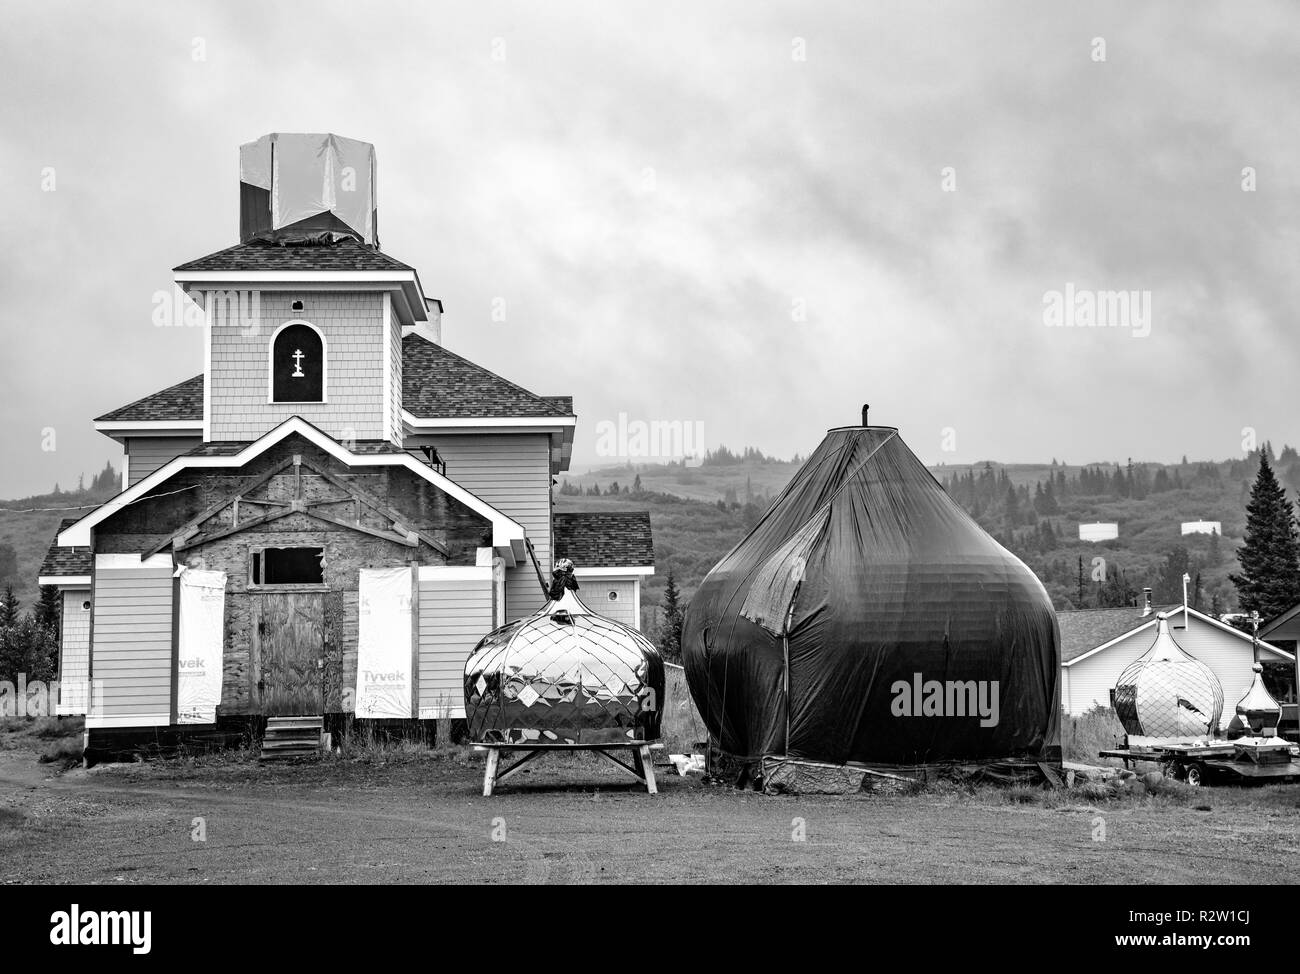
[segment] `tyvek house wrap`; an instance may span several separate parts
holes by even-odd
[[[709,729],[725,752],[745,758],[781,756],[838,763],[922,764],[1012,757],[1059,758],[1059,632],[1052,603],[1036,576],[953,502],[892,428],[848,427],[831,431],[750,534],[708,574],[689,606],[682,635],[685,671],[693,697]],[[980,716],[978,701],[991,702],[996,693],[996,719]]]
[[[373,144],[330,134],[272,133],[240,147],[241,208],[241,243],[259,237],[284,240],[290,227],[302,232],[350,232],[366,243],[377,247],[376,186],[376,160]]]

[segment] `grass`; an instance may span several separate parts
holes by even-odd
[[[691,754],[695,751],[695,743],[706,741],[707,731],[690,695],[683,670],[680,666],[665,665],[665,697],[661,728],[661,739],[667,752]]]
[[[79,765],[83,758],[83,746],[80,739],[68,738],[63,738],[53,742],[42,751],[38,759],[41,764],[56,764],[66,769]]]
[[[39,740],[50,741],[66,738],[80,739],[84,730],[84,719],[79,717],[35,717],[1,717],[0,722],[0,733],[11,739],[32,738]]]
[[[84,719],[77,717],[39,717],[35,718],[17,717],[0,717],[0,747],[25,747],[35,749],[40,763],[58,765],[63,770],[79,765],[83,756],[83,743]]]
[[[1124,731],[1113,709],[1108,706],[1098,705],[1078,716],[1062,714],[1061,742],[1064,760],[1085,764],[1118,766],[1123,763],[1118,759],[1099,758],[1099,750],[1119,747],[1124,738]]]

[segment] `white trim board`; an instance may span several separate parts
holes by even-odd
[[[655,574],[655,566],[621,567],[591,567],[575,566],[575,574],[580,578],[586,577],[593,578],[619,579],[624,578],[629,580],[639,576],[649,576]]]
[[[92,576],[38,576],[38,586],[54,585],[63,590],[89,590],[92,583]]]
[[[469,566],[418,566],[418,578],[419,582],[454,581],[484,581],[491,582],[493,577],[493,567]]]
[[[93,425],[97,431],[109,434],[163,437],[169,436],[184,437],[192,436],[203,430],[203,422],[191,420],[180,421],[176,420],[164,420],[160,421],[95,421]]]
[[[413,270],[394,270],[379,271],[274,270],[174,271],[174,280],[178,283],[217,283],[231,281],[250,283],[282,283],[289,284],[301,282],[352,283],[416,283],[417,277]]]
[[[347,465],[357,467],[402,466],[490,521],[493,528],[493,547],[511,551],[510,565],[525,557],[523,526],[467,490],[406,453],[362,455],[354,454],[313,425],[300,417],[293,416],[235,454],[226,456],[178,456],[59,534],[57,542],[60,546],[90,546],[93,527],[147,494],[184,469],[227,468],[243,466],[282,440],[295,433]]]
[[[99,715],[93,714],[86,714],[84,727],[88,729],[143,727],[171,726],[170,714],[160,714]]]
[[[418,430],[436,429],[442,431],[463,428],[470,431],[483,428],[514,427],[531,429],[542,428],[558,431],[564,427],[576,427],[576,416],[557,415],[552,417],[456,417],[422,418],[414,416],[404,407],[402,413],[403,422]]]

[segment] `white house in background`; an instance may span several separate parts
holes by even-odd
[[[1217,521],[1210,521],[1198,520],[1200,521],[1184,522],[1181,523],[1181,534],[1185,536],[1193,534],[1203,534],[1222,535],[1221,522]]]
[[[1118,538],[1118,523],[1111,523],[1095,522],[1091,524],[1079,524],[1079,541],[1098,542]]]
[[[1062,706],[1067,714],[1079,715],[1097,705],[1110,705],[1110,694],[1124,668],[1144,654],[1156,638],[1157,611],[1147,606],[1104,609],[1067,610],[1058,612],[1062,652]],[[1253,679],[1253,657],[1251,636],[1198,611],[1180,606],[1166,606],[1158,610],[1169,613],[1170,632],[1182,649],[1211,668],[1220,681],[1224,696],[1224,715],[1220,726],[1226,727],[1237,701],[1245,694]],[[1261,661],[1287,661],[1294,664],[1294,656],[1261,639],[1259,649]]]

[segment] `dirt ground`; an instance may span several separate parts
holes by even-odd
[[[863,794],[850,797],[766,797],[660,771],[661,795],[652,797],[616,768],[586,759],[539,763],[502,784],[496,797],[481,797],[481,761],[465,754],[384,761],[328,759],[311,765],[262,765],[245,757],[77,768],[58,775],[27,747],[0,747],[0,883],[710,883],[1270,883],[1300,880],[1300,785],[1247,790],[1210,788],[1089,803],[1070,793],[1028,795],[996,789],[931,788],[912,795]]]

